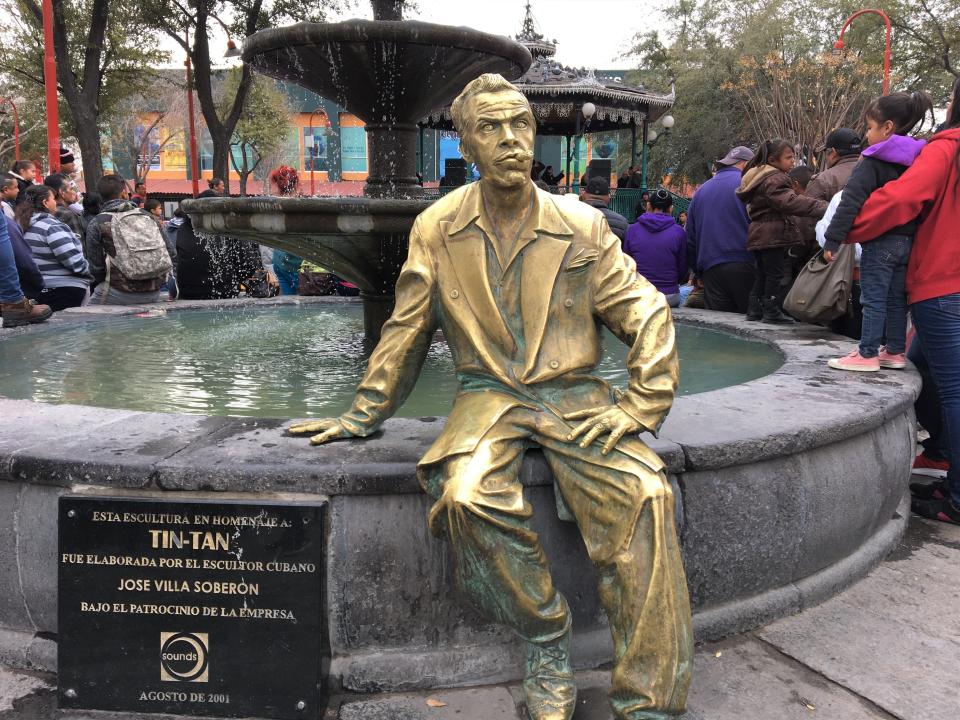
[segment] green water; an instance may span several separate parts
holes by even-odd
[[[112,319],[33,332],[0,342],[0,396],[50,403],[67,403],[146,411],[285,418],[335,415],[347,409],[364,369],[361,308],[346,303],[335,308],[295,305],[206,311],[189,310]],[[721,332],[678,325],[681,370],[680,395],[690,395],[744,382],[771,373],[782,363],[779,355],[768,346]],[[397,415],[411,417],[448,414],[457,385],[447,345],[439,341],[432,346],[417,387]],[[626,385],[624,365],[627,348],[607,333],[604,358],[597,373],[616,387]]]

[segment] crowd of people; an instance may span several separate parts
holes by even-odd
[[[0,179],[0,196],[4,217],[0,233],[0,297],[4,328],[46,321],[52,313],[86,304],[137,305],[168,300],[226,299],[241,295],[261,298],[284,294],[322,295],[327,294],[358,295],[358,287],[290,253],[248,242],[197,233],[187,215],[179,208],[165,221],[163,202],[149,196],[145,181],[129,182],[118,174],[106,174],[82,197],[71,173],[59,172],[39,179],[34,162],[20,159]],[[300,186],[296,169],[283,165],[269,174],[272,193],[280,197],[299,195]],[[198,198],[218,197],[224,194],[224,180],[214,177]],[[73,158],[61,154],[61,163]]]
[[[825,170],[815,175],[806,167],[795,167],[794,147],[789,142],[775,138],[759,143],[757,151],[737,146],[718,162],[715,175],[697,190],[691,202],[685,229],[689,265],[706,309],[744,314],[747,320],[779,324],[795,322],[783,310],[784,299],[802,268],[812,261],[835,262],[839,253],[857,253],[848,313],[830,324],[832,329],[860,342],[848,355],[828,360],[830,369],[859,372],[905,368],[908,357],[922,373],[925,385],[917,406],[918,419],[929,435],[914,463],[914,471],[936,476],[934,484],[911,484],[914,511],[923,516],[960,524],[960,250],[956,228],[960,227],[960,81],[954,87],[945,122],[926,140],[911,136],[934,110],[930,96],[923,92],[895,93],[875,99],[866,109],[864,138],[848,127],[830,132],[825,143]],[[908,316],[915,332],[908,332]]]
[[[610,179],[599,174],[583,178],[579,199],[600,211],[639,271],[665,295],[671,308],[684,304],[743,315],[749,321],[781,325],[795,322],[783,309],[790,287],[810,262],[832,263],[845,254],[856,254],[848,312],[828,325],[860,343],[848,355],[828,360],[830,369],[859,372],[905,368],[908,357],[924,376],[924,388],[916,412],[928,435],[914,469],[938,475],[937,483],[913,486],[915,511],[929,517],[960,524],[960,254],[956,234],[960,223],[960,82],[956,83],[945,122],[927,140],[912,136],[934,109],[930,96],[923,92],[895,93],[875,99],[865,111],[865,136],[850,128],[837,128],[825,138],[822,171],[798,163],[793,143],[777,138],[760,141],[754,149],[738,145],[716,162],[714,176],[698,188],[685,212],[674,213],[674,195],[662,187],[643,192],[632,223],[611,208]],[[130,184],[118,174],[105,175],[82,198],[72,177],[74,159],[65,150],[62,171],[40,179],[32,161],[17,161],[0,179],[0,200],[5,217],[0,226],[0,296],[4,328],[45,321],[54,312],[88,303],[136,305],[167,299],[206,299],[283,294],[358,294],[357,287],[287,251],[195,233],[190,218],[179,210],[166,222],[162,203],[149,197],[145,183]],[[297,170],[283,165],[270,174],[271,193],[284,198],[300,194]],[[531,175],[538,186],[552,188],[564,179],[549,166],[536,161]],[[617,188],[642,188],[638,168],[628,168],[618,177]],[[225,183],[215,178],[201,197],[222,196]]]

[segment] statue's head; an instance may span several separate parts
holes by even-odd
[[[460,152],[466,161],[476,163],[483,180],[502,187],[519,187],[531,181],[531,168],[534,156],[535,120],[528,100],[516,87],[500,75],[487,73],[470,82],[453,102],[451,109],[454,124],[461,138]]]

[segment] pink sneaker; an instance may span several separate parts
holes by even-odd
[[[841,358],[833,358],[828,361],[828,366],[835,369],[862,372],[875,372],[880,370],[880,362],[879,357],[869,358],[865,358],[860,355],[859,349],[855,349],[847,355]]]
[[[885,347],[880,347],[878,356],[881,368],[896,369],[902,369],[906,367],[907,362],[905,354],[891,354],[887,352]]]

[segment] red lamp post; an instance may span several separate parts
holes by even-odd
[[[308,123],[311,137],[312,148],[316,147],[312,144],[315,143],[314,124],[314,117],[319,114],[326,117],[326,113],[324,109],[320,108],[316,108],[310,115]],[[311,149],[310,156],[310,195],[315,197],[315,184],[314,171],[315,167],[316,153]]]
[[[54,48],[53,15],[52,0],[43,0],[42,13],[44,36],[44,79],[46,103],[49,170],[53,174],[60,170],[60,152],[59,115],[55,57]]]
[[[0,97],[0,106],[6,103],[10,105],[12,109],[13,128],[14,134],[15,158],[16,162],[20,160],[20,135],[19,118],[17,108],[14,102],[8,98]]]
[[[844,34],[852,22],[857,18],[866,14],[875,14],[880,16],[884,21],[886,28],[885,42],[884,65],[883,94],[888,96],[890,85],[891,45],[892,27],[891,22],[888,16],[884,11],[876,9],[865,9],[857,12],[850,16],[844,23],[841,29],[838,39],[834,44],[834,54],[840,54],[845,46],[843,40]]]
[[[188,112],[189,136],[189,165],[192,183],[192,191],[193,197],[197,197],[199,193],[199,178],[198,157],[196,137],[196,129],[194,113],[192,69],[189,50],[185,61],[186,77],[186,85]],[[186,47],[190,48],[189,28],[185,32]]]

